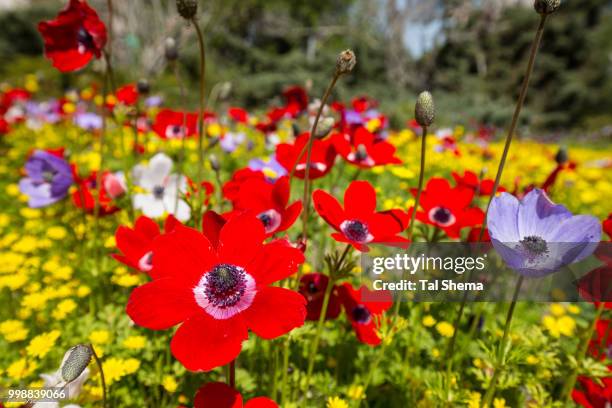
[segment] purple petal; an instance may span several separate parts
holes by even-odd
[[[599,220],[595,217],[586,215],[578,215],[567,219],[560,223],[552,233],[549,241],[551,246],[557,246],[564,264],[568,264],[580,261],[592,254],[601,240],[602,230]]]
[[[553,230],[555,230],[562,221],[571,217],[573,215],[562,205],[556,205],[548,198],[544,191],[538,189],[534,189],[528,193],[520,203],[518,214],[518,234],[520,239],[531,236],[540,237],[547,241],[551,242],[550,236]]]
[[[516,243],[520,241],[517,223],[517,219],[519,208],[519,200],[511,194],[503,192],[492,200],[488,213],[487,220],[487,225],[491,238],[503,243]]]

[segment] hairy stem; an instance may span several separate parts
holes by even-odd
[[[101,361],[94,348],[92,344],[90,344],[89,347],[91,350],[95,361],[100,372],[100,378],[102,391],[103,405],[104,408],[107,408],[107,401],[106,384],[105,379],[102,362]]]
[[[421,150],[420,165],[420,169],[417,194],[415,200],[415,204],[412,212],[411,217],[409,228],[407,233],[408,235],[408,240],[412,240],[412,236],[417,213],[423,188],[425,166],[426,146],[426,138],[428,129],[427,126],[422,126]]]
[[[196,211],[195,217],[196,227],[201,228],[201,219],[203,203],[203,190],[201,184],[204,180],[203,172],[204,168],[204,128],[203,124],[204,120],[205,100],[205,49],[203,35],[199,26],[195,20],[192,20],[192,23],[195,28],[197,34],[200,57],[200,78],[199,101],[198,130],[198,154],[197,179],[199,184],[198,189],[198,196],[196,206],[195,205]]]

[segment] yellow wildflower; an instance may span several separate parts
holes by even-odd
[[[23,322],[18,320],[6,320],[0,324],[0,332],[3,336],[7,342],[14,342],[23,340],[27,338],[28,333],[28,329],[24,327]]]
[[[75,301],[71,299],[65,299],[58,304],[56,309],[53,311],[52,316],[58,320],[62,320],[66,317],[76,309],[77,305]]]
[[[178,385],[176,381],[173,376],[167,375],[163,377],[162,384],[163,388],[170,393],[174,393],[177,389]]]
[[[435,325],[437,321],[436,320],[433,316],[429,315],[426,315],[422,320],[422,324],[426,327],[431,327]]]
[[[365,390],[363,386],[362,385],[352,384],[349,388],[347,392],[348,399],[349,398],[353,400],[360,400],[365,398]]]
[[[108,343],[110,339],[110,334],[108,330],[95,330],[90,334],[89,339],[93,344],[98,344],[100,345]]]
[[[56,330],[52,330],[52,331],[44,333],[33,338],[30,342],[26,349],[28,355],[34,357],[43,358],[54,346],[56,342],[60,335],[60,331]]]
[[[334,397],[329,397],[327,400],[326,408],[348,408],[348,403],[342,399],[336,396]]]
[[[447,322],[443,321],[441,322],[440,322],[436,325],[436,329],[441,336],[446,337],[452,337],[454,333],[454,329],[453,325]]]
[[[146,338],[143,336],[129,336],[122,343],[125,348],[132,350],[139,350],[144,348],[146,344]]]

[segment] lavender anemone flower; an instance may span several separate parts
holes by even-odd
[[[90,112],[85,112],[76,114],[74,120],[75,124],[85,130],[90,131],[96,130],[102,128],[102,117],[94,113]]]
[[[20,180],[19,187],[21,192],[29,197],[28,205],[33,208],[38,208],[50,205],[64,198],[73,182],[73,177],[70,165],[63,159],[48,152],[40,150],[36,150],[29,158],[25,165],[26,177]]]
[[[285,168],[277,161],[275,157],[270,157],[263,159],[251,159],[248,164],[248,167],[252,170],[258,171],[262,171],[265,176],[267,181],[272,182],[279,178],[288,174]]]
[[[584,215],[573,216],[563,205],[554,204],[541,189],[533,189],[520,201],[511,194],[503,193],[493,199],[489,208],[487,224],[493,245],[508,266],[522,275],[530,277],[541,277],[557,271],[562,267],[584,259],[593,253],[601,238],[601,225],[596,217]]]

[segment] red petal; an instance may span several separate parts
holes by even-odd
[[[224,320],[218,320],[203,312],[190,318],[181,325],[175,334],[171,342],[171,348],[173,355],[190,371],[209,371],[217,367],[228,364],[238,356],[241,350],[242,342],[248,338],[248,330],[242,318],[236,317]]]
[[[314,207],[318,214],[329,224],[335,229],[339,231],[339,226],[346,218],[344,211],[336,199],[328,193],[322,190],[315,190],[313,194],[313,199]]]
[[[246,322],[250,329],[260,337],[267,339],[273,339],[287,333],[293,329],[303,325],[306,315],[306,311],[305,307],[306,301],[302,295],[298,293],[284,288],[276,287],[261,287],[258,291],[251,307],[243,312]]]
[[[263,240],[265,239],[265,233],[263,225],[261,221],[252,215],[244,213],[234,216],[224,225],[220,232],[219,253],[219,257],[222,262],[230,263],[242,266],[246,266],[254,259],[261,249]]]
[[[246,268],[249,273],[253,276],[259,285],[267,285],[288,277],[295,273],[300,265],[304,262],[304,255],[299,249],[289,246],[286,241],[279,240],[265,245],[260,249],[256,257]]]
[[[171,233],[162,235],[155,239],[153,243],[153,259],[152,257],[153,268],[151,275],[153,278],[170,277],[186,282],[187,286],[194,284],[198,281],[205,272],[209,270],[211,266],[217,263],[217,258],[208,239],[201,233],[191,228],[179,224]]]
[[[244,408],[278,408],[278,405],[272,399],[265,397],[257,397],[248,401],[244,406]]]
[[[243,400],[240,393],[224,383],[215,382],[213,383],[208,383],[201,387],[197,392],[194,401],[194,408],[243,408]]]
[[[194,296],[190,287],[180,286],[170,279],[165,278],[150,282],[134,289],[131,294],[127,304],[126,311],[132,320],[137,324],[144,327],[155,330],[161,330],[169,328],[187,319],[200,310],[195,302]]]
[[[376,192],[369,182],[365,181],[354,181],[349,186],[345,192],[344,199],[344,207],[348,218],[362,219],[370,215],[376,211]]]
[[[285,212],[282,215],[282,219],[281,223],[278,228],[275,232],[281,232],[286,230],[292,226],[300,214],[302,210],[302,205],[301,201],[297,201],[292,204],[286,208]]]
[[[226,222],[225,218],[213,211],[209,210],[203,215],[202,224],[202,230],[205,236],[206,236],[213,246],[217,247],[219,242],[220,231]]]
[[[272,196],[275,203],[279,208],[285,208],[289,200],[290,194],[290,186],[289,181],[287,176],[284,176],[276,181],[273,188],[272,192]]]
[[[149,218],[145,216],[139,216],[135,223],[135,230],[152,239],[160,234],[160,229],[156,222]]]

